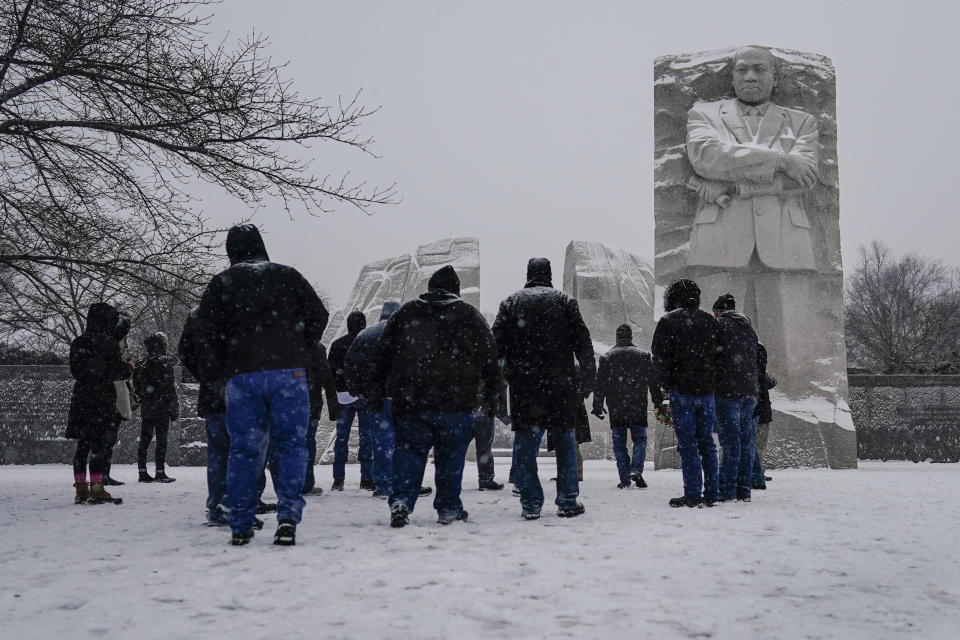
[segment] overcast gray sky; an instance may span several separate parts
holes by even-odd
[[[524,2],[228,0],[215,8],[214,29],[240,36],[254,29],[272,37],[272,57],[290,62],[287,72],[304,94],[331,99],[362,89],[365,103],[382,109],[367,121],[362,132],[374,137],[378,160],[320,145],[314,148],[317,172],[352,175],[378,185],[396,182],[402,204],[379,208],[372,217],[346,207],[316,219],[299,213],[291,220],[274,204],[258,211],[253,220],[264,229],[271,259],[293,265],[333,295],[336,306],[344,302],[363,263],[409,251],[419,244],[447,236],[470,235],[481,238],[482,306],[493,311],[501,298],[522,285],[526,260],[533,255],[550,257],[559,275],[565,246],[571,239],[596,240],[648,257],[653,255],[653,180],[652,63],[655,56],[755,43],[825,54],[837,67],[841,225],[845,266],[855,263],[857,246],[879,238],[898,251],[918,250],[954,262],[958,233],[957,109],[960,104],[958,12],[951,3],[799,2]],[[228,224],[250,213],[228,197],[204,188],[203,208],[217,224]]]

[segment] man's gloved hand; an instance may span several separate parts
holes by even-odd
[[[335,422],[339,419],[340,415],[340,408],[339,403],[328,403],[328,412],[329,420]]]

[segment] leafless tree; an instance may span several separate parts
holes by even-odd
[[[395,200],[394,186],[381,188],[315,171],[308,156],[314,143],[332,143],[370,154],[371,139],[360,135],[358,125],[374,111],[361,105],[358,95],[331,103],[301,96],[266,53],[267,39],[254,34],[233,45],[207,45],[210,0],[0,0],[0,284],[0,311],[26,313],[19,303],[26,297],[69,298],[81,286],[80,298],[113,290],[119,295],[163,293],[179,295],[204,282],[215,259],[213,234],[202,215],[191,206],[189,183],[197,178],[214,184],[252,206],[277,198],[289,213],[297,203],[309,213],[321,213],[341,203],[363,210]],[[53,321],[60,339],[74,332],[83,320],[66,315]],[[38,330],[48,318],[22,318]]]
[[[928,372],[955,364],[960,328],[960,291],[955,272],[939,261],[911,253],[897,259],[888,247],[876,241],[866,247],[861,247],[859,263],[846,282],[845,320],[848,351],[852,361],[858,362],[877,372],[892,373]]]

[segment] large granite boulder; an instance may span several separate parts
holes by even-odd
[[[735,98],[732,49],[659,57],[654,62],[656,281],[661,287],[680,277],[694,278],[703,289],[702,304],[707,309],[720,293],[732,292],[740,309],[752,320],[770,355],[770,370],[780,383],[773,398],[776,415],[771,431],[768,456],[780,466],[827,466],[839,468],[856,467],[856,437],[848,405],[843,318],[843,280],[840,253],[835,71],[830,59],[820,55],[773,48],[771,53],[777,80],[768,104],[755,118]],[[814,187],[804,188],[784,174],[786,164],[773,151],[805,159],[818,173]]]
[[[654,273],[650,261],[622,250],[608,247],[599,242],[571,241],[566,249],[562,291],[577,299],[583,317],[599,354],[615,344],[615,331],[618,326],[625,323],[630,325],[634,332],[635,344],[648,349],[654,327]]]
[[[480,279],[479,238],[447,238],[419,246],[414,253],[384,259],[365,265],[361,270],[346,305],[332,314],[323,338],[323,343],[328,346],[332,341],[346,333],[346,317],[352,310],[359,310],[366,314],[368,326],[378,321],[383,303],[389,301],[405,302],[425,292],[428,280],[440,268],[448,264],[455,268],[460,278],[462,299],[478,308],[480,303]]]

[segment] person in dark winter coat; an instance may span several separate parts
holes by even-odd
[[[316,436],[323,407],[325,395],[328,409],[328,418],[332,421],[338,421],[340,412],[340,408],[334,376],[327,358],[326,351],[321,343],[316,350],[317,360],[307,369],[310,404],[310,421],[306,438],[308,458],[305,481],[303,491],[304,495],[321,495],[323,490],[316,486],[316,481],[314,471],[317,449]]]
[[[376,487],[372,477],[372,453],[369,434],[359,419],[359,414],[365,406],[365,401],[350,393],[345,373],[345,362],[346,356],[355,339],[366,326],[366,317],[362,312],[354,310],[347,317],[347,334],[333,341],[329,351],[329,363],[334,376],[340,407],[340,416],[337,423],[334,445],[333,480],[332,490],[343,490],[350,432],[355,418],[358,423],[359,446],[357,455],[361,473],[360,488],[366,490],[372,490]]]
[[[583,481],[583,459],[580,444],[592,442],[592,435],[589,420],[589,416],[585,405],[586,396],[578,402],[577,409],[577,419],[574,428],[574,437],[576,445],[576,453],[577,475],[578,483]],[[546,435],[548,452],[555,452],[555,445],[553,439],[553,432],[547,431]],[[577,378],[577,388],[581,389],[580,380],[579,365],[575,363],[575,367]],[[552,478],[551,481],[556,481],[556,478]]]
[[[213,278],[202,295],[197,315],[202,336],[198,358],[200,379],[225,381],[226,420],[230,443],[227,496],[233,545],[247,544],[253,535],[254,514],[257,506],[257,482],[264,465],[265,445],[268,436],[276,448],[278,471],[278,525],[274,544],[295,545],[295,532],[305,503],[302,496],[308,455],[305,440],[310,420],[310,408],[307,370],[314,361],[329,315],[312,287],[296,269],[269,261],[260,233],[252,224],[234,226],[227,235],[226,248],[232,266]]]
[[[757,403],[758,386],[757,365],[757,336],[748,318],[735,310],[735,301],[732,294],[726,293],[721,295],[713,305],[713,310],[718,322],[718,365],[715,395],[717,432],[723,452],[719,473],[721,501],[739,500],[749,502],[751,495],[753,462],[756,436],[753,418]]]
[[[460,497],[466,452],[473,433],[475,412],[479,408],[491,416],[496,409],[499,391],[499,376],[496,347],[486,321],[478,310],[460,299],[460,280],[452,266],[444,266],[429,279],[427,292],[404,304],[387,322],[380,339],[379,355],[374,364],[369,401],[371,410],[382,411],[385,398],[390,398],[396,438],[393,487],[390,498],[391,526],[400,527],[406,525],[419,495],[429,449],[434,448],[436,494],[434,503],[441,525],[468,518]]]
[[[176,388],[172,358],[167,355],[167,338],[163,333],[157,332],[147,337],[143,342],[148,357],[134,369],[133,381],[141,402],[141,428],[137,454],[139,478],[139,482],[153,482],[168,483],[176,481],[165,474],[165,461],[169,424],[179,419],[179,401]],[[156,433],[155,465],[156,471],[155,477],[151,477],[147,471],[148,446]]]
[[[752,488],[758,490],[766,490],[766,482],[771,478],[766,476],[762,461],[762,457],[765,451],[769,433],[769,426],[773,419],[772,408],[769,391],[777,386],[777,380],[767,371],[768,357],[767,352],[763,344],[757,344],[757,360],[759,393],[757,407],[754,413],[754,428],[756,432],[756,451],[754,457],[752,476]]]
[[[198,307],[194,307],[189,313],[178,346],[178,355],[182,364],[199,383],[199,390],[197,404],[197,415],[204,419],[207,439],[206,453],[207,457],[207,484],[206,517],[208,526],[229,526],[224,506],[227,484],[227,466],[230,442],[226,427],[226,406],[224,398],[222,381],[201,379],[197,359],[199,353],[211,353],[210,349],[204,349],[200,342],[204,335],[199,326]]]
[[[624,323],[616,329],[616,345],[600,357],[592,413],[602,420],[604,416],[604,401],[609,412],[612,443],[620,481],[619,488],[629,488],[632,480],[640,489],[647,486],[642,476],[647,446],[647,397],[649,392],[655,407],[659,407],[663,399],[659,383],[659,378],[650,353],[634,345],[632,341],[633,334],[630,326]],[[627,451],[626,443],[628,431],[633,442],[632,460]]]
[[[359,412],[359,431],[369,439],[369,448],[372,452],[372,464],[369,471],[375,487],[374,496],[386,499],[391,495],[394,470],[393,458],[395,442],[390,398],[384,398],[382,409],[378,411],[363,402],[373,393],[372,371],[379,356],[380,339],[389,319],[401,307],[397,301],[387,301],[382,305],[379,322],[362,330],[354,339],[344,359],[343,376],[350,397],[358,397],[361,404]]]
[[[107,445],[106,452],[106,461],[104,466],[103,481],[104,486],[120,486],[126,484],[111,477],[112,461],[114,447],[118,439],[120,426],[123,421],[130,418],[134,407],[130,384],[128,380],[115,381],[114,385],[116,390],[117,398],[116,412],[105,436]],[[117,324],[114,335],[118,341],[122,361],[130,360],[131,356],[127,347],[127,337],[132,323],[130,315],[117,308],[118,317]]]
[[[122,361],[118,341],[115,334],[119,313],[107,303],[94,303],[88,310],[85,331],[70,344],[70,371],[75,380],[73,387],[65,437],[78,440],[74,463],[74,485],[76,492],[75,503],[89,502],[97,503],[114,499],[104,488],[102,482],[108,447],[105,434],[112,426],[116,412],[117,397],[114,382],[129,379],[133,368],[132,360]],[[87,470],[89,458],[90,484],[87,484]]]
[[[579,493],[576,468],[577,455],[574,430],[585,397],[592,389],[596,374],[593,349],[589,331],[583,321],[576,300],[553,288],[550,264],[546,258],[535,258],[528,262],[526,286],[502,301],[492,329],[503,364],[503,374],[509,386],[511,419],[514,436],[515,480],[520,493],[523,518],[534,519],[539,517],[544,498],[537,470],[536,458],[544,432],[551,431],[557,452],[558,479],[556,503],[561,517],[572,517],[584,512],[584,506],[576,500]],[[575,358],[581,368],[579,377],[574,362]]]
[[[681,462],[685,496],[669,500],[672,507],[705,505],[713,506],[719,497],[719,483],[716,447],[712,436],[716,417],[714,393],[716,384],[718,323],[712,315],[699,309],[700,289],[691,279],[680,279],[670,285],[665,294],[665,313],[658,322],[652,341],[652,357],[660,377],[660,384],[669,394],[670,408]]]

